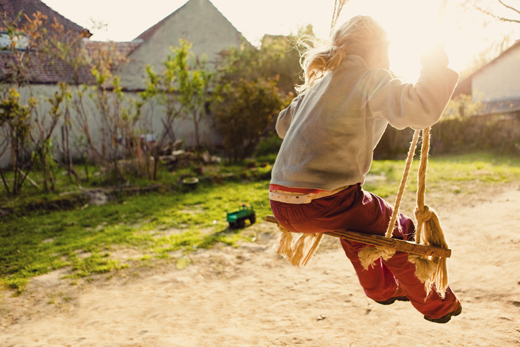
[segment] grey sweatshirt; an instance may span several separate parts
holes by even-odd
[[[456,72],[446,67],[434,66],[424,66],[416,84],[403,83],[397,79],[393,79],[388,71],[369,69],[365,61],[359,56],[349,55],[341,64],[339,68],[328,73],[309,89],[295,98],[290,105],[279,114],[276,125],[277,134],[284,139],[272,171],[271,183],[294,188],[308,188],[332,191],[342,187],[364,182],[364,177],[369,170],[373,159],[373,151],[389,123],[397,129],[408,127],[422,129],[430,126],[437,122],[451,97],[459,76]]]

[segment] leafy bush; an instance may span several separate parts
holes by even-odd
[[[431,154],[442,154],[481,151],[490,151],[500,154],[517,153],[520,145],[520,115],[509,114],[481,115],[483,103],[471,101],[471,96],[463,96],[450,101],[440,121],[431,128]],[[389,125],[375,151],[373,156],[377,159],[388,159],[406,155],[413,133],[412,129],[397,130]]]
[[[29,171],[30,171],[34,160],[27,160],[27,156],[30,156],[30,131],[31,127],[30,120],[32,105],[24,105],[20,103],[20,95],[15,88],[10,88],[5,94],[0,101],[0,131],[3,136],[0,140],[0,156],[9,149],[14,153],[14,158],[12,158],[13,165],[14,179],[10,189],[4,174],[0,168],[0,174],[4,187],[9,194],[18,194],[21,189]]]
[[[271,124],[283,106],[284,102],[276,86],[276,81],[257,80],[249,81],[241,79],[238,82],[226,84],[215,92],[219,101],[215,104],[214,108],[216,116],[217,129],[224,137],[223,143],[228,153],[230,160],[234,162],[242,160],[253,154],[258,143],[268,125]]]
[[[270,154],[276,154],[278,153],[283,140],[274,132],[270,132],[268,136],[261,140],[258,144],[255,154],[256,157],[262,156],[266,156]]]

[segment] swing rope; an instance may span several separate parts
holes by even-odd
[[[335,0],[333,14],[331,22],[331,34],[335,26],[340,15],[344,5],[349,1],[347,0]]]
[[[413,159],[419,136],[419,131],[415,130],[408,154],[403,175],[401,180],[399,189],[394,206],[394,210],[386,232],[385,237],[392,237],[394,227],[397,217],[403,195],[406,188],[406,185]]]
[[[417,204],[415,214],[417,222],[416,243],[420,243],[448,249],[448,247],[440,221],[435,211],[425,204],[426,178],[426,174],[430,142],[430,128],[423,129],[423,142],[421,152],[421,159],[418,176]],[[428,295],[432,289],[432,285],[435,284],[436,291],[442,297],[446,296],[444,295],[449,283],[446,258],[438,257],[423,257],[410,254],[408,260],[416,265],[416,276],[424,283]]]
[[[419,130],[415,130],[414,134],[408,153],[406,163],[395,202],[393,211],[384,237],[391,238],[392,236],[399,211],[401,201],[405,191],[408,178],[417,145],[420,132]],[[375,261],[382,257],[385,260],[390,259],[395,254],[396,250],[388,247],[366,247],[359,252],[359,258],[362,266],[366,269],[374,265]]]
[[[430,144],[430,127],[422,130],[422,143],[420,164],[418,172],[418,185],[415,214],[417,222],[417,226],[415,243],[448,249],[444,234],[438,217],[435,211],[425,204],[426,176]],[[416,275],[420,281],[424,283],[427,294],[431,293],[434,284],[437,292],[441,297],[445,297],[445,292],[448,286],[448,274],[446,258],[433,255],[427,255],[409,254],[408,260],[416,265]],[[391,238],[399,212],[400,204],[405,191],[406,185],[418,140],[420,130],[415,130],[412,142],[409,151],[398,193],[396,199],[393,212],[384,237]],[[359,258],[362,265],[365,269],[369,268],[380,258],[387,260],[391,258],[395,253],[397,249],[384,246],[377,246],[375,247],[366,247],[359,252]]]

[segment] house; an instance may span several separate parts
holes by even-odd
[[[27,18],[32,19],[34,14],[39,12],[52,20],[46,24],[46,28],[50,28],[55,19],[59,24],[63,25],[66,31],[70,31],[78,34],[82,34],[85,37],[90,37],[93,35],[88,30],[71,21],[52,9],[41,1],[39,0],[0,0],[0,31],[5,31],[5,26],[4,21],[14,21],[20,15],[18,22],[19,26],[23,26],[29,22]]]
[[[461,94],[471,95],[473,102],[482,102],[483,107],[482,114],[520,114],[520,40],[519,40],[493,60],[482,67],[460,82],[456,88],[454,94],[455,97]]]
[[[132,42],[140,44],[128,57],[128,62],[120,67],[116,73],[120,76],[123,89],[129,93],[142,91],[145,87],[146,65],[153,65],[154,71],[159,72],[163,70],[162,63],[171,52],[171,47],[180,45],[180,39],[185,39],[192,43],[192,51],[195,56],[207,58],[206,68],[210,70],[215,69],[215,64],[221,52],[232,47],[239,47],[245,44],[249,44],[241,34],[209,0],[189,0],[181,7],[135,38]],[[175,138],[184,140],[187,145],[195,145],[195,131],[191,120],[175,120]],[[222,143],[222,136],[214,131],[210,121],[206,120],[200,129],[201,138],[205,143],[211,146]],[[163,117],[156,117],[154,121],[154,129],[161,129]]]
[[[151,64],[157,72],[162,70],[162,62],[171,53],[170,47],[179,45],[180,38],[188,40],[193,44],[192,51],[196,56],[206,56],[208,61],[208,68],[212,69],[220,52],[233,46],[238,47],[247,42],[241,34],[209,0],[189,0],[187,3],[138,36],[132,41],[140,43],[139,47],[129,55],[129,62],[118,70],[124,88],[128,90],[140,90],[145,88],[145,65]]]
[[[247,42],[237,29],[227,20],[209,0],[190,0],[181,7],[150,28],[145,31],[131,42],[116,42],[110,43],[119,53],[128,59],[128,63],[118,69],[115,73],[120,76],[124,89],[128,91],[142,91],[145,87],[145,70],[147,65],[152,65],[156,71],[161,71],[162,63],[170,52],[170,47],[179,45],[180,38],[186,39],[192,43],[192,52],[197,56],[206,56],[208,60],[208,68],[212,69],[220,52],[233,46],[237,47]],[[10,44],[3,21],[14,21],[18,17],[18,26],[21,27],[28,22],[27,17],[32,19],[35,13],[40,12],[48,18],[46,27],[50,27],[55,20],[68,31],[83,35],[86,39],[82,44],[89,50],[102,49],[110,44],[102,42],[88,40],[92,35],[89,31],[64,17],[39,0],[0,0],[0,14],[3,18],[0,22],[1,42],[5,42],[3,47],[7,49]],[[51,71],[37,68],[31,72],[32,76],[30,82],[36,84],[49,84],[63,82],[72,83],[64,66],[60,65]],[[4,67],[4,71],[0,70],[0,77],[5,82],[6,62],[9,56],[8,51],[2,51],[4,57],[0,57],[4,63],[0,63],[0,69]],[[82,76],[80,83],[89,83],[89,76]],[[58,72],[64,76],[59,77]]]
[[[76,36],[88,38],[93,35],[86,29],[64,17],[39,0],[0,0],[0,78],[2,83],[7,83],[12,82],[14,72],[11,67],[11,63],[15,57],[15,52],[11,51],[11,39],[7,33],[7,25],[14,25],[19,28],[22,28],[29,23],[29,20],[34,20],[35,13],[40,13],[48,19],[43,26],[46,30],[50,31],[53,24],[56,23],[62,26],[65,33],[69,33]],[[30,64],[30,68],[26,77],[30,83],[35,85],[48,84],[52,85],[61,82],[73,83],[73,70],[62,61],[56,61],[54,66],[49,66],[51,65],[35,56]],[[16,49],[23,50],[27,47],[27,37],[19,37],[16,45]],[[80,83],[85,83],[89,81],[90,74],[87,68],[80,72]]]
[[[57,22],[68,32],[81,36],[80,44],[88,53],[112,49],[121,57],[127,59],[124,64],[116,66],[113,72],[121,77],[121,84],[126,97],[137,99],[139,92],[146,88],[145,73],[147,65],[152,65],[157,73],[162,70],[162,63],[170,52],[170,47],[178,45],[181,38],[186,39],[192,43],[192,52],[198,56],[206,56],[208,60],[207,68],[212,69],[220,52],[233,46],[237,47],[247,42],[240,33],[209,0],[189,0],[181,7],[147,30],[131,42],[100,42],[89,39],[92,35],[89,31],[64,17],[39,0],[0,0],[0,13],[6,21],[18,19],[19,28],[27,23],[27,18],[33,18],[35,13],[39,12],[47,17],[47,26]],[[30,84],[32,88],[21,87],[20,93],[25,103],[34,93],[42,100],[40,113],[45,114],[49,107],[44,105],[46,99],[56,92],[58,83],[64,82],[76,88],[83,84],[92,85],[95,81],[90,71],[90,66],[75,67],[64,59],[55,58],[50,61],[40,60],[37,56],[30,62],[25,82]],[[13,83],[16,76],[11,64],[16,55],[11,49],[11,43],[4,26],[0,26],[1,42],[5,42],[0,50],[0,87]],[[194,125],[188,120],[180,120],[175,123],[175,137],[184,140],[187,146],[195,145]],[[221,142],[221,136],[213,131],[210,120],[199,126],[199,133],[204,144],[211,146]],[[163,133],[165,113],[161,107],[155,107],[150,123],[152,130],[147,130],[157,134]],[[90,121],[90,131],[93,135],[95,143],[101,143],[100,137],[105,125],[95,120],[101,117],[94,115]],[[63,143],[61,125],[56,128],[55,135],[56,143]],[[9,150],[0,157],[0,167],[9,164]],[[23,40],[16,44],[16,50],[24,51]],[[71,108],[72,124],[78,116]],[[90,104],[87,109],[94,110],[96,105]]]

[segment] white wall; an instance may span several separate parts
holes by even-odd
[[[520,99],[520,46],[516,46],[506,53],[501,57],[487,66],[480,72],[473,76],[472,81],[472,97],[473,101],[481,101],[486,102],[503,100]]]
[[[31,95],[34,95],[38,102],[37,110],[41,119],[45,118],[48,125],[50,121],[48,114],[50,109],[50,105],[47,100],[50,96],[51,98],[58,89],[58,86],[44,85],[34,85],[30,88],[24,87],[20,92],[22,104],[26,104]],[[88,123],[92,139],[100,152],[103,144],[102,130],[106,125],[103,120],[101,114],[96,107],[94,102],[86,93],[83,104],[88,118]],[[161,136],[165,128],[161,120],[165,118],[165,114],[163,106],[157,105],[152,109],[148,104],[143,110],[143,117],[137,128],[144,133],[153,133]],[[77,156],[84,151],[85,147],[78,144],[78,141],[84,132],[79,121],[79,117],[72,104],[80,99],[77,96],[78,87],[72,87],[72,92],[75,96],[69,105],[72,124],[72,132],[69,141],[71,150],[73,155]],[[187,147],[192,147],[196,145],[194,126],[192,121],[188,119],[181,119],[174,122],[173,130],[177,139],[184,139]],[[212,147],[222,142],[221,136],[212,129],[210,117],[207,118],[200,127],[199,133],[201,144],[208,147]],[[62,147],[62,137],[61,128],[63,124],[63,117],[53,132],[52,141],[55,149],[61,153]],[[10,164],[11,152],[9,149],[0,157],[0,166],[5,167]],[[36,113],[33,112],[32,130],[33,136],[38,136],[38,131],[35,121]],[[137,93],[125,93],[125,98],[129,99],[138,97]],[[4,136],[4,132],[0,130],[0,143]],[[2,88],[6,88],[5,84]]]

